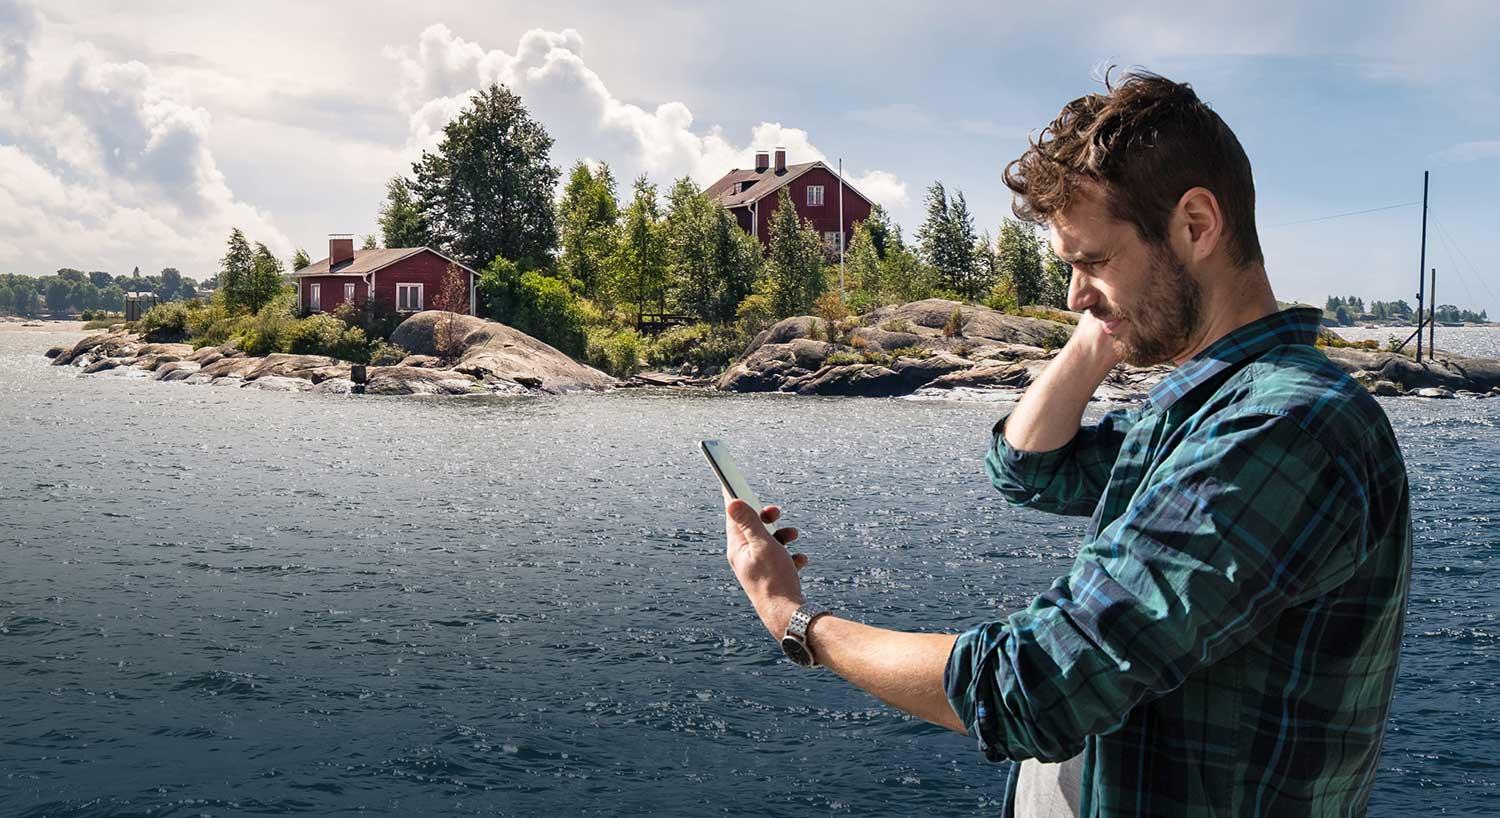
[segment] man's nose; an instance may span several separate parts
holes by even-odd
[[[1098,301],[1098,293],[1088,283],[1085,274],[1074,268],[1071,275],[1067,301],[1069,309],[1075,312],[1082,312]]]

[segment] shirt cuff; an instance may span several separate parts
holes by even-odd
[[[1009,478],[1001,490],[1022,488],[1028,497],[1038,496],[1056,472],[1072,456],[1077,440],[1077,435],[1058,448],[1044,451],[1029,451],[1016,448],[1007,442],[1004,436],[1004,427],[1014,409],[1001,417],[993,426],[990,458],[996,477],[1003,475]]]

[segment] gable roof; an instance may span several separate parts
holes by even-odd
[[[291,273],[293,277],[339,275],[364,276],[402,260],[424,252],[431,252],[476,276],[480,273],[441,252],[428,247],[394,248],[356,249],[352,260],[340,263],[330,269],[329,258],[321,259]]]
[[[820,167],[832,174],[838,174],[821,161],[787,165],[786,172],[778,173],[771,169],[761,172],[751,169],[734,169],[704,190],[704,195],[726,208],[746,206],[774,194],[800,176],[813,169]],[[873,201],[861,193],[845,179],[842,184],[845,190],[873,205]],[[756,183],[741,191],[742,182],[751,181]]]

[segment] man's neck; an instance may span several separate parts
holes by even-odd
[[[1179,364],[1191,359],[1218,340],[1236,329],[1277,311],[1277,305],[1262,265],[1217,277],[1220,286],[1214,288],[1204,285],[1205,318],[1184,352],[1174,358],[1174,363]]]

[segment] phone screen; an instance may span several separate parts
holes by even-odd
[[[705,440],[700,443],[702,450],[721,482],[731,497],[745,500],[759,513],[763,508],[731,457],[722,441],[718,440]]]

